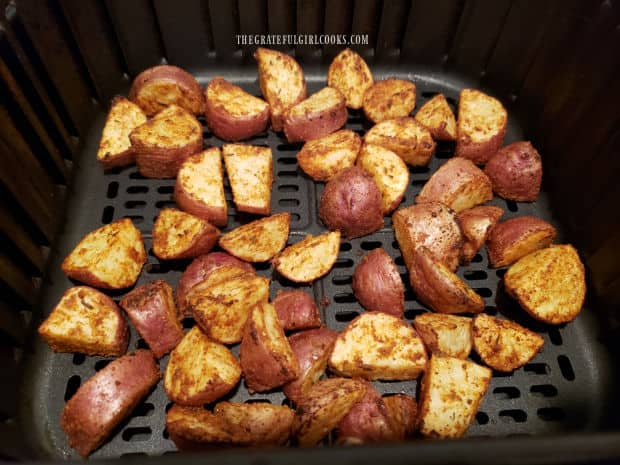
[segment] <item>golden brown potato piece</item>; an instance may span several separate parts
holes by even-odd
[[[192,156],[185,161],[179,170],[175,186],[174,197],[176,202],[182,210],[204,219],[217,226],[225,226],[227,222],[227,205],[225,197],[223,179],[223,172],[220,148],[213,147]]]
[[[502,208],[491,206],[480,206],[461,211],[457,216],[457,220],[462,230],[464,241],[461,253],[460,262],[465,265],[469,264],[485,242],[491,230],[499,220],[503,213]]]
[[[202,149],[203,137],[201,125],[194,116],[182,108],[175,105],[171,105],[143,124],[135,128],[129,135],[139,172],[143,176],[149,178],[175,178],[182,163],[189,157]]]
[[[94,287],[106,289],[122,289],[132,286],[137,280],[143,266],[147,259],[141,234],[130,219],[124,218],[89,232],[64,260],[61,266],[63,272],[70,278],[77,280]]]
[[[322,182],[326,182],[330,180],[340,171],[354,165],[361,147],[361,137],[356,133],[351,130],[343,129],[326,136],[306,142],[302,148],[297,154],[297,160],[302,170],[315,181]]]
[[[503,147],[490,158],[485,167],[485,172],[492,182],[494,192],[500,197],[515,201],[532,202],[537,200],[542,180],[542,161],[539,154],[530,142],[520,141]]]
[[[244,377],[249,390],[259,392],[268,391],[296,379],[299,374],[298,363],[280,324],[276,310],[272,304],[264,302],[254,306],[246,325],[240,348],[240,359]]]
[[[313,446],[317,443],[339,424],[341,420],[349,411],[353,405],[364,397],[367,384],[359,380],[340,378],[330,378],[318,382],[311,388],[306,396],[299,401],[293,424],[293,432],[300,446],[305,447]]]
[[[418,300],[433,310],[439,313],[478,313],[484,310],[484,300],[456,275],[442,263],[433,258],[432,253],[425,247],[419,247],[414,251],[412,265],[409,270],[410,282]]]
[[[427,361],[427,356],[422,342],[412,326],[400,318],[381,312],[366,311],[356,318],[338,335],[329,361],[329,365],[332,371],[343,376],[359,377],[369,380],[401,380],[416,379],[425,369]]]
[[[278,315],[278,318],[284,330],[288,331],[304,329],[317,328],[321,326],[321,318],[319,310],[316,304],[311,296],[302,290],[286,290],[284,291],[277,291],[273,304]]]
[[[202,218],[172,208],[164,208],[160,212],[154,224],[152,236],[153,252],[158,258],[166,260],[194,258],[210,251],[217,242],[221,231]]]
[[[381,146],[395,153],[404,160],[406,164],[413,166],[427,166],[436,148],[436,144],[433,139],[429,130],[413,118],[409,117],[401,117],[380,122],[368,130],[364,137],[364,143]]]
[[[474,348],[484,363],[495,370],[509,372],[521,367],[530,361],[542,348],[545,340],[538,334],[511,321],[494,317],[484,314],[475,315],[473,320],[472,333]]]
[[[519,302],[522,308],[535,318],[546,323],[555,324],[565,323],[574,320],[582,309],[586,291],[585,274],[583,265],[576,250],[570,244],[553,246],[534,252],[522,258],[509,269],[504,278],[507,292]]]
[[[404,311],[404,285],[393,260],[383,248],[377,248],[368,253],[355,269],[352,280],[352,289],[355,296],[363,307],[369,310],[381,311],[402,318]]]
[[[358,109],[362,108],[364,95],[367,89],[371,87],[374,82],[372,74],[368,66],[362,57],[352,50],[347,48],[338,54],[333,60],[329,66],[327,80],[328,86],[338,89],[346,97],[346,107],[353,109]]]
[[[404,80],[391,78],[375,82],[364,94],[363,101],[363,108],[366,118],[375,123],[396,118],[409,116],[415,107],[416,97],[416,87],[414,83]]]
[[[87,456],[101,445],[114,430],[132,411],[157,383],[160,378],[159,368],[151,352],[147,350],[138,350],[134,353],[125,355],[111,362],[80,386],[71,399],[66,403],[59,424],[68,437],[69,446],[73,448],[83,457]]]
[[[100,141],[97,155],[97,159],[105,169],[129,165],[135,163],[135,154],[128,135],[137,127],[143,124],[147,121],[147,117],[138,106],[123,97],[116,96],[112,101],[111,107],[107,117]]]
[[[494,98],[475,89],[464,89],[460,92],[457,126],[457,140],[455,152],[455,156],[469,159],[478,165],[485,165],[502,145],[507,127],[507,113],[501,102]]]
[[[288,340],[299,367],[299,374],[296,379],[284,385],[282,389],[285,395],[293,402],[298,403],[308,394],[310,390],[319,380],[324,373],[327,366],[329,356],[338,333],[325,327],[299,332],[290,336]]]
[[[258,63],[258,79],[262,94],[271,107],[271,124],[274,131],[281,131],[283,127],[285,114],[292,107],[306,98],[306,83],[302,69],[298,63],[291,57],[283,53],[274,50],[259,48],[253,54]]]
[[[468,357],[472,348],[472,318],[446,314],[440,314],[428,312],[415,317],[413,324],[424,344],[428,352],[433,354],[464,359]]]
[[[183,326],[179,323],[172,289],[170,285],[161,279],[137,287],[123,297],[120,302],[120,306],[124,309],[132,323],[140,335],[146,342],[156,358],[160,358],[176,347],[183,337]]]
[[[61,299],[43,323],[38,327],[38,333],[54,352],[76,352],[90,355],[113,356],[120,356],[125,353],[129,339],[129,331],[126,323],[117,305],[111,298],[96,290],[85,286],[76,286],[65,291]]]
[[[440,202],[448,206],[457,213],[492,200],[493,194],[490,180],[474,163],[467,159],[458,157],[450,159],[435,172],[425,184],[416,199],[416,203],[420,203],[432,201]]]
[[[167,395],[172,401],[182,405],[197,406],[212,402],[230,392],[239,382],[241,375],[241,367],[235,356],[223,345],[213,341],[196,326],[186,334],[170,355],[164,378],[164,387]]]
[[[290,213],[279,213],[269,217],[260,219],[241,226],[225,234],[220,238],[219,243],[220,247],[232,255],[245,261],[250,262],[263,262],[269,260],[282,250],[286,244],[288,238],[290,223]]]
[[[423,436],[441,438],[457,438],[462,436],[473,422],[480,403],[488,388],[492,374],[490,369],[462,359],[433,355],[430,361],[429,367],[422,380],[421,399],[419,406],[419,429]]]
[[[437,94],[423,105],[419,109],[415,116],[416,120],[429,129],[432,135],[433,139],[444,141],[452,141],[456,140],[457,134],[456,119],[444,95],[442,94]]]
[[[550,224],[540,218],[529,216],[522,216],[509,219],[498,224],[491,229],[487,239],[487,249],[491,267],[499,268],[510,265],[525,256],[532,252],[549,246],[553,241],[557,234],[556,229]]]
[[[205,92],[206,100],[205,118],[208,126],[215,136],[226,141],[240,141],[251,137],[265,130],[269,123],[270,112],[268,104],[261,99],[253,96],[245,91],[240,87],[233,84],[221,77],[217,77],[210,81]]]
[[[220,267],[212,271],[205,280],[191,288],[186,297],[188,304],[197,323],[212,339],[225,344],[233,344],[241,341],[243,335],[244,327],[253,307],[268,300],[269,294],[269,278],[256,276],[253,272],[249,272],[234,265]]]
[[[393,431],[397,438],[403,440],[409,437],[415,432],[417,423],[417,404],[415,399],[405,394],[394,395],[383,397],[383,401],[387,409]]]
[[[357,160],[357,165],[369,173],[373,178],[381,193],[382,201],[382,213],[385,215],[389,214],[401,203],[409,183],[409,171],[403,160],[393,152],[383,147],[375,145],[365,144],[362,149]]]
[[[340,232],[336,231],[323,234],[316,236],[308,235],[303,240],[292,245],[286,248],[272,260],[273,265],[280,274],[291,281],[307,283],[314,281],[325,275],[330,271],[337,259],[340,246]]]
[[[140,107],[149,117],[171,105],[177,105],[196,115],[204,114],[204,98],[201,87],[192,75],[177,67],[168,65],[160,65],[148,69],[139,74],[134,80],[128,97]]]
[[[240,211],[263,215],[269,215],[271,210],[271,192],[273,180],[273,165],[271,148],[238,144],[225,144],[222,149],[227,175],[230,182],[233,198],[237,211]]]
[[[395,212],[392,217],[393,228],[405,263],[411,273],[414,250],[421,246],[427,247],[434,259],[443,263],[449,270],[457,270],[462,243],[462,234],[453,211],[446,206],[438,202],[429,202],[401,208]]]
[[[340,91],[330,87],[326,87],[319,91],[294,106],[286,112],[283,127],[288,142],[298,142],[321,138],[336,131],[345,125],[348,115],[345,98]]]

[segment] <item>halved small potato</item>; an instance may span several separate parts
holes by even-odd
[[[423,105],[419,109],[414,118],[428,128],[435,140],[450,141],[456,140],[457,134],[456,119],[444,95],[442,94],[437,94]]]
[[[291,290],[277,291],[275,299],[273,299],[273,304],[275,308],[282,326],[285,331],[291,331],[303,329],[317,328],[321,326],[321,316],[318,308],[313,298],[307,293],[300,289]]]
[[[365,92],[363,99],[363,107],[365,115],[371,121],[375,123],[396,118],[409,116],[415,107],[416,97],[416,87],[414,83],[409,81],[391,78],[377,81]]]
[[[503,213],[501,208],[493,206],[480,206],[464,210],[457,215],[457,219],[462,231],[464,240],[460,260],[461,264],[469,264],[485,242],[491,230],[499,220]]]
[[[364,143],[381,146],[395,153],[405,161],[408,165],[415,166],[427,166],[435,150],[436,145],[429,130],[413,118],[409,117],[401,117],[380,122],[368,130],[364,137]]]
[[[322,182],[327,182],[342,170],[354,165],[361,147],[361,139],[359,135],[351,130],[343,129],[323,137],[306,142],[302,148],[297,154],[297,160],[302,170],[315,181]]]
[[[286,112],[284,122],[284,132],[289,142],[295,142],[306,141],[319,138],[334,132],[344,126],[348,117],[345,98],[339,90],[330,87],[326,87],[319,91],[294,106]]]
[[[336,231],[316,236],[309,235],[301,241],[286,248],[272,260],[274,267],[281,275],[294,282],[311,282],[323,276],[329,272],[335,263],[338,256],[340,245],[340,232]]]
[[[348,108],[359,109],[363,106],[363,97],[367,89],[371,87],[374,82],[372,74],[368,66],[362,57],[348,48],[338,54],[333,60],[329,66],[327,80],[328,86],[338,89],[346,97],[346,104]]]
[[[472,318],[446,314],[441,314],[428,312],[415,317],[413,324],[428,351],[433,354],[464,359],[468,357],[472,348]]]
[[[269,260],[282,250],[286,244],[288,238],[290,223],[290,213],[279,213],[269,217],[260,219],[241,226],[225,234],[220,238],[219,243],[220,247],[232,255],[245,261],[250,262],[263,262]]]
[[[172,208],[164,208],[160,212],[154,224],[152,236],[153,252],[159,259],[178,259],[193,258],[209,252],[217,242],[220,235],[220,231],[202,218]]]

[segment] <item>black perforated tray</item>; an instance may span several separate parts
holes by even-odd
[[[594,318],[587,308],[572,324],[558,327],[544,326],[530,319],[502,294],[501,280],[504,270],[490,270],[483,250],[469,266],[461,267],[458,272],[485,300],[487,313],[494,315],[499,312],[540,333],[546,342],[542,352],[524,367],[511,374],[496,373],[467,436],[506,436],[578,431],[594,431],[600,428],[606,388],[610,383],[603,379],[609,368],[609,363],[595,338]],[[172,196],[174,180],[143,179],[134,166],[104,174],[94,158],[105,115],[103,111],[92,130],[79,160],[66,214],[65,230],[52,253],[51,268],[43,287],[42,312],[46,316],[72,282],[60,272],[60,262],[86,232],[124,216],[132,218],[144,237],[149,259],[137,284],[163,278],[174,287],[189,261],[160,262],[151,252],[151,228],[160,208],[175,205]],[[54,354],[37,338],[30,353],[25,379],[21,416],[25,431],[31,436],[32,455],[43,458],[76,458],[59,426],[59,418],[65,402],[81,384],[107,363],[107,359],[76,354]],[[272,212],[287,211],[293,215],[289,243],[297,242],[307,233],[318,233],[326,230],[318,219],[318,203],[323,187],[305,176],[298,166],[295,156],[301,145],[289,145],[283,137],[270,131],[259,135],[246,143],[271,146],[273,152],[274,182],[272,194]],[[381,246],[394,258],[406,284],[406,271],[392,231],[390,218],[386,218],[384,227],[380,232],[358,239],[342,242],[338,261],[328,275],[309,286],[321,308],[326,325],[339,331],[362,310],[351,293],[351,276],[360,259],[371,249]],[[142,454],[157,455],[174,453],[175,447],[165,431],[165,410],[170,405],[161,382],[106,443],[91,456],[98,458]],[[468,84],[444,75],[403,73],[395,75],[415,80],[418,91],[418,107],[437,92],[444,92],[454,110],[459,89]],[[453,145],[441,142],[428,168],[411,168],[411,181],[402,205],[410,205],[423,184],[438,167],[453,155]],[[528,213],[554,222],[544,191],[536,204],[524,204],[495,199],[491,203],[505,209],[504,219]],[[278,405],[287,402],[282,392],[250,395],[242,382],[227,399],[238,401],[267,400]],[[415,395],[417,382],[374,383],[381,393],[402,392]],[[229,214],[228,230],[254,217],[236,213],[229,189],[226,185]],[[407,287],[405,318],[409,321],[426,309],[415,300],[413,292]],[[362,134],[368,127],[360,113],[352,112],[346,126]],[[506,141],[511,142],[523,137],[517,118],[511,113]],[[324,85],[324,70],[308,76],[310,93]],[[259,95],[254,75],[237,79],[251,93]],[[278,289],[297,286],[274,275],[271,287],[272,297]],[[130,350],[144,345],[132,327]],[[205,128],[205,146],[222,144]],[[259,275],[272,276],[272,268],[266,263],[257,265]],[[160,362],[162,373],[168,360],[165,356]],[[117,301],[123,293],[110,293]],[[193,322],[185,320],[187,328]]]

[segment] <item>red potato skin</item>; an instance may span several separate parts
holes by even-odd
[[[502,208],[491,206],[479,206],[460,212],[457,216],[457,220],[463,233],[464,240],[461,255],[460,262],[465,265],[469,264],[486,240],[489,233],[499,220],[503,213]]]
[[[397,394],[382,398],[388,412],[388,417],[391,421],[392,426],[397,439],[403,440],[410,436],[415,432],[417,420],[417,404],[414,398],[404,394]]]
[[[369,310],[381,311],[402,318],[404,311],[404,286],[395,264],[389,255],[381,248],[377,248],[368,253],[362,260],[353,274],[352,287],[355,296],[363,307]]]
[[[182,275],[179,281],[176,292],[176,300],[180,319],[181,318],[192,316],[191,308],[186,301],[186,297],[189,292],[194,286],[203,281],[216,269],[225,266],[233,265],[253,273],[255,272],[254,268],[248,263],[242,261],[226,253],[220,252],[213,252],[194,259],[186,269]]]
[[[338,104],[326,109],[312,113],[306,113],[302,115],[294,115],[289,111],[285,116],[283,129],[288,141],[292,143],[306,141],[323,137],[336,131],[345,125],[348,118],[348,113],[344,96],[340,93],[340,99]]]
[[[128,415],[158,381],[160,377],[159,368],[151,352],[147,350],[138,350],[134,353],[125,355],[113,361],[83,384],[66,404],[61,416],[60,424],[68,437],[69,445],[84,458],[101,445],[118,424]]]
[[[457,141],[455,149],[455,157],[460,157],[468,159],[475,163],[477,165],[485,165],[489,160],[499,149],[502,146],[506,132],[506,125],[500,132],[487,141],[477,143],[473,143],[469,135],[460,133],[457,134]]]
[[[282,327],[285,331],[317,328],[321,326],[321,319],[318,307],[311,296],[302,290],[288,290],[286,291],[278,291],[273,303]]]
[[[143,145],[137,142],[130,136],[135,153],[136,164],[141,175],[148,178],[167,179],[176,177],[182,163],[192,155],[202,150],[202,138],[178,149],[168,148],[162,148]]]

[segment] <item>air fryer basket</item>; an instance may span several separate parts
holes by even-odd
[[[614,312],[618,307],[618,249],[613,241],[618,237],[618,190],[613,181],[619,162],[611,157],[618,143],[616,98],[620,85],[612,77],[619,58],[608,50],[618,50],[618,6],[610,2],[569,2],[479,1],[403,0],[222,2],[193,0],[182,3],[165,1],[59,0],[41,5],[33,1],[6,2],[5,30],[0,30],[0,54],[10,76],[20,77],[0,93],[17,129],[33,137],[28,145],[51,178],[55,186],[57,234],[50,233],[48,266],[25,322],[31,321],[30,334],[14,330],[0,318],[0,338],[11,351],[6,383],[0,389],[0,456],[50,460],[76,458],[59,426],[60,411],[79,385],[108,363],[108,358],[52,353],[32,331],[73,283],[60,272],[60,262],[86,232],[122,217],[131,217],[144,236],[149,259],[137,284],[160,278],[175,286],[188,261],[159,261],[150,250],[152,224],[160,208],[173,205],[173,180],[144,179],[133,166],[104,173],[94,158],[110,96],[127,92],[129,80],[144,68],[164,61],[187,68],[204,84],[219,74],[259,96],[251,47],[237,48],[235,33],[368,33],[370,45],[354,47],[368,60],[376,79],[392,76],[414,80],[418,91],[417,107],[437,93],[444,93],[455,111],[460,88],[476,86],[498,96],[509,108],[508,142],[530,138],[543,155],[545,185],[538,202],[531,204],[492,200],[505,211],[504,218],[533,214],[554,223],[560,232],[559,242],[576,243],[590,271],[588,304],[576,321],[556,328],[536,323],[504,295],[501,282],[504,270],[489,269],[485,251],[457,272],[486,300],[486,313],[505,315],[538,332],[546,339],[544,349],[533,361],[511,374],[496,373],[465,440],[414,442],[387,447],[301,451],[231,451],[210,453],[217,462],[339,461],[360,463],[380,460],[433,462],[458,457],[461,462],[478,461],[490,452],[509,461],[567,460],[620,457],[620,430],[614,393],[620,386],[614,372],[619,360]],[[271,294],[282,288],[301,287],[315,294],[327,326],[339,330],[362,311],[351,292],[351,275],[364,254],[381,246],[395,259],[403,278],[406,272],[388,217],[380,232],[350,241],[343,240],[336,265],[329,274],[311,286],[298,286],[276,275],[268,264],[257,266],[259,274],[272,277]],[[318,202],[323,186],[313,182],[299,168],[295,156],[301,144],[288,144],[282,135],[267,131],[246,142],[272,147],[274,163],[272,210],[292,212],[290,243],[325,230],[318,218]],[[91,458],[175,454],[175,447],[165,431],[165,413],[170,404],[160,384]],[[309,94],[325,85],[326,68],[339,47],[299,46],[294,52],[306,72]],[[453,144],[440,142],[429,168],[410,168],[411,180],[403,205],[411,204],[427,178],[455,152]],[[266,400],[279,405],[287,402],[282,392],[250,395],[242,383],[227,399],[238,401]],[[381,393],[416,393],[417,382],[373,383]],[[254,218],[235,211],[228,185],[229,217],[227,230]],[[409,321],[425,310],[407,288],[405,318]],[[346,127],[362,133],[369,127],[360,112],[351,112]],[[27,298],[7,289],[5,300],[15,309],[27,309]],[[19,217],[32,231],[43,229],[44,222]],[[223,144],[204,127],[205,146]],[[145,346],[132,328],[130,349]],[[23,204],[10,189],[1,198]],[[34,107],[40,111],[41,127],[33,123]],[[58,163],[58,154],[72,160]],[[110,293],[118,301],[123,293]],[[165,370],[167,356],[159,362]]]

